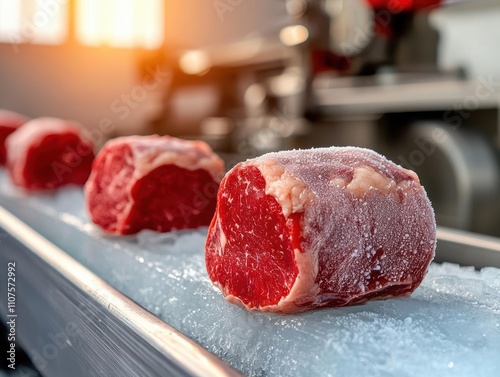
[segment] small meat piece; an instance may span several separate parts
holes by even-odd
[[[4,110],[0,110],[0,165],[5,165],[6,161],[7,161],[5,141],[8,136],[15,131],[22,125],[28,121],[28,118],[20,114],[9,111]]]
[[[40,118],[29,121],[8,137],[6,141],[7,153],[7,165],[12,180],[14,184],[23,188],[28,191],[53,190],[66,185],[83,185],[87,180],[91,170],[91,166],[94,156],[93,145],[89,139],[85,137],[82,127],[76,123],[54,118]]]
[[[90,178],[85,188],[86,204],[92,220],[107,233],[120,235],[134,234],[144,229],[166,232],[176,229],[194,228],[209,225],[215,211],[217,191],[225,171],[223,162],[204,142],[183,140],[167,136],[131,136],[118,138],[110,141],[105,145],[95,160]]]
[[[253,310],[293,313],[320,307],[337,307],[362,303],[369,300],[409,295],[419,286],[434,255],[436,239],[436,229],[433,209],[416,174],[399,166],[370,150],[358,148],[333,148],[328,148],[271,153],[236,165],[222,180],[219,192],[216,213],[210,226],[205,248],[206,266],[210,278],[221,290],[227,300]]]

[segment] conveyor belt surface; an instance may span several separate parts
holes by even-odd
[[[81,189],[65,189],[54,195],[24,196],[12,188],[4,176],[0,176],[0,205],[116,289],[235,368],[250,376],[474,376],[497,377],[500,373],[500,270],[489,266],[479,271],[450,264],[433,265],[423,283],[411,297],[372,302],[363,305],[339,309],[329,309],[288,316],[265,313],[252,313],[226,302],[218,290],[213,287],[205,271],[203,249],[206,230],[160,234],[145,232],[133,237],[119,238],[105,236],[90,224],[84,209]]]

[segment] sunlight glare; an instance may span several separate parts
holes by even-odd
[[[162,0],[110,0],[106,1],[94,0],[79,0],[77,11],[77,36],[82,43],[89,45],[106,45],[114,47],[130,48],[139,47],[152,49],[160,47],[164,38],[163,31],[164,5]]]

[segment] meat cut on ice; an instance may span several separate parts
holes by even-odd
[[[86,204],[92,220],[106,232],[112,234],[133,234],[145,229],[165,232],[175,229],[195,228],[209,224],[215,211],[217,191],[225,171],[223,162],[206,143],[199,141],[188,141],[166,136],[131,136],[113,139],[105,145],[94,162],[91,175],[85,187]]]
[[[94,147],[91,141],[85,136],[83,127],[76,123],[54,118],[37,118],[29,121],[9,136],[6,141],[7,153],[7,165],[13,183],[29,191],[48,190],[53,190],[59,187],[71,184],[78,185],[83,185],[89,176],[94,155]]]
[[[271,153],[236,165],[222,180],[219,192],[216,213],[210,226],[206,244],[206,264],[209,277],[221,290],[228,301],[242,305],[249,309],[289,313],[327,306],[333,307],[357,304],[370,300],[408,295],[419,286],[434,255],[436,239],[436,229],[433,209],[416,174],[393,163],[373,151],[354,147],[342,148],[327,148]]]
[[[0,165],[4,165],[7,160],[6,153],[6,149],[5,142],[8,136],[15,131],[22,125],[28,121],[28,118],[20,114],[9,111],[4,110],[0,110]]]

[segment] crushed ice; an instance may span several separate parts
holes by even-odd
[[[178,232],[164,235],[146,231],[133,238],[106,237],[101,233],[84,231],[79,225],[88,221],[82,207],[81,191],[70,191],[67,199],[63,190],[57,197],[46,196],[18,197],[10,195],[0,171],[0,205],[14,213],[81,263],[126,295],[248,376],[427,376],[472,376],[499,377],[500,371],[500,268],[485,268],[479,271],[450,264],[432,265],[422,284],[411,297],[371,302],[364,305],[335,309],[329,309],[288,316],[249,312],[225,301],[209,280],[205,271],[203,250],[206,229],[190,232]]]

